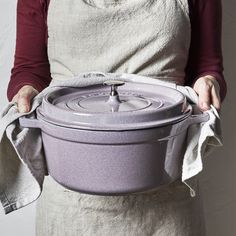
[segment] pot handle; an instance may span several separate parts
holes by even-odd
[[[21,127],[28,128],[41,128],[41,123],[38,119],[32,118],[20,117],[19,119],[19,123]]]
[[[186,121],[185,125],[188,127],[194,124],[206,122],[210,119],[210,115],[206,112],[205,112],[201,114],[199,114],[188,116],[190,117],[186,119]]]
[[[191,125],[201,123],[206,122],[210,119],[210,115],[206,112],[203,113],[194,115],[191,115],[183,121],[177,124],[179,125],[175,127],[174,134],[171,134],[171,135],[161,139],[158,139],[158,141],[165,141],[177,136],[178,136],[179,133],[189,128]]]

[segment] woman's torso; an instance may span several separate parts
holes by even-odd
[[[172,80],[183,85],[184,79],[184,70],[187,62],[190,39],[190,21],[189,21],[187,0],[132,0],[113,6],[106,1],[95,0],[91,3],[83,0],[51,0],[48,12],[48,53],[52,76],[53,80],[69,79],[81,72],[88,71],[98,71],[120,73],[134,73],[168,80]],[[173,184],[151,192],[109,197],[83,194],[67,190],[55,182],[52,178],[48,177],[45,182],[44,191],[37,205],[37,236],[46,235],[69,235],[114,235],[118,236],[129,235],[153,235],[163,236],[167,235],[196,236],[202,235],[202,222],[196,209],[198,202],[190,197],[189,189],[178,180]],[[116,4],[117,2],[108,1]]]
[[[87,0],[73,1],[75,0],[51,0],[49,6],[47,22],[48,26],[48,54],[50,65],[52,79],[66,79],[71,78],[82,72],[89,71],[98,71],[118,73],[126,73],[139,74],[161,79],[173,81],[179,84],[184,84],[185,71],[190,43],[191,32],[188,11],[188,4],[187,0],[160,0],[156,1],[136,0],[122,0],[118,1],[96,0],[91,1]]]

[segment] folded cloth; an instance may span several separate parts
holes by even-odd
[[[3,206],[5,214],[7,214],[31,203],[39,197],[41,193],[44,179],[44,176],[48,174],[47,171],[40,130],[37,129],[23,128],[19,126],[19,117],[27,115],[34,116],[36,108],[41,104],[43,98],[46,94],[55,90],[62,86],[75,87],[84,87],[102,83],[108,79],[121,79],[128,82],[149,83],[170,87],[178,90],[183,93],[191,104],[196,104],[198,97],[194,90],[190,87],[177,85],[174,83],[139,75],[122,73],[122,74],[105,73],[93,71],[81,73],[74,78],[67,80],[52,80],[50,86],[45,89],[32,100],[31,110],[27,113],[19,113],[15,103],[11,102],[4,108],[0,115],[0,200]],[[215,108],[211,105],[211,109],[205,112],[209,113],[210,118],[207,122],[189,126],[187,137],[187,148],[184,157],[182,172],[182,181],[189,186],[192,196],[195,196],[194,178],[202,169],[202,158],[208,155],[217,146],[222,146],[222,141],[219,116]],[[198,114],[199,110],[195,107],[194,112]]]

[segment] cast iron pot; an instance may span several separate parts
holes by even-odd
[[[20,125],[24,127],[41,129],[43,144],[48,172],[56,181],[68,189],[84,193],[99,195],[121,195],[146,191],[154,189],[162,185],[168,184],[181,177],[181,171],[184,153],[186,149],[186,137],[188,126],[209,120],[207,112],[199,115],[192,115],[193,110],[183,94],[177,90],[163,86],[141,83],[128,82],[113,80],[108,80],[103,84],[79,88],[69,87],[59,88],[55,91],[48,93],[43,99],[42,103],[36,110],[36,119],[24,117],[20,119]]]

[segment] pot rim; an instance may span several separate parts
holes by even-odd
[[[86,123],[75,124],[65,121],[63,123],[55,119],[45,117],[42,112],[40,107],[37,110],[37,118],[38,120],[42,120],[47,123],[53,124],[53,125],[67,128],[72,129],[78,129],[94,131],[127,131],[138,130],[155,128],[159,128],[164,127],[169,125],[173,125],[182,121],[188,118],[192,113],[192,108],[190,105],[189,108],[183,115],[176,117],[171,118],[167,120],[165,120],[165,122],[157,120],[155,121],[149,121],[141,123],[138,123],[134,126],[130,126],[130,124],[124,124],[121,126],[114,124],[106,124],[106,126],[102,125]]]

